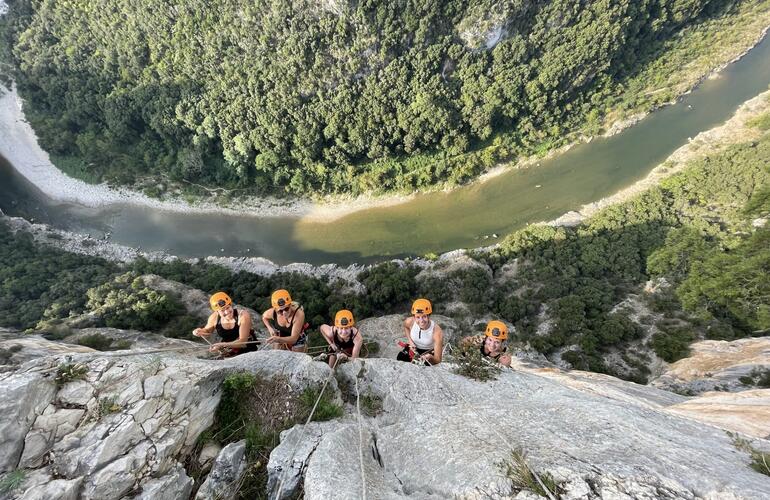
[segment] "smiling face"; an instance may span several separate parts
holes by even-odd
[[[502,346],[502,342],[498,339],[491,337],[485,337],[485,351],[488,353],[494,353],[500,350]]]
[[[353,328],[352,327],[349,327],[345,328],[337,328],[338,335],[341,339],[342,338],[346,340],[349,339],[353,332]]]
[[[430,323],[430,316],[426,314],[420,313],[415,313],[413,316],[415,321],[421,329],[425,330],[429,327]]]

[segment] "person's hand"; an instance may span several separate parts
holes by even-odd
[[[426,362],[429,362],[430,360],[430,355],[429,353],[425,353],[421,355],[420,354],[420,359]]]
[[[197,328],[192,331],[193,336],[202,337],[206,332],[201,328]]]
[[[342,362],[348,359],[348,356],[343,352],[342,352],[338,354],[339,362]]]
[[[505,354],[501,356],[499,360],[500,364],[501,364],[507,367],[510,367],[512,359],[511,355],[509,354]]]
[[[338,352],[339,349],[338,348],[336,345],[330,345],[330,347],[335,353]]]
[[[272,335],[273,336],[268,337],[265,341],[266,344],[271,344],[278,343],[278,340],[280,337]]]
[[[209,351],[212,352],[220,352],[228,346],[224,343],[214,343],[209,347]]]

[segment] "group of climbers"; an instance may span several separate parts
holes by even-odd
[[[193,330],[193,335],[207,340],[215,330],[222,341],[210,344],[210,351],[229,356],[258,350],[260,345],[297,352],[307,352],[307,332],[309,328],[302,305],[294,301],[286,289],[274,291],[271,297],[271,306],[262,315],[262,321],[270,335],[265,340],[259,340],[252,326],[250,313],[245,309],[236,307],[229,295],[223,292],[214,293],[209,300],[212,311],[205,326]],[[413,302],[410,316],[404,320],[403,325],[406,341],[398,344],[403,348],[397,355],[398,360],[436,366],[441,362],[444,348],[444,334],[442,329],[431,317],[433,311],[432,304],[428,299],[420,298]],[[334,367],[338,362],[359,358],[364,341],[351,311],[342,309],[336,313],[333,325],[321,324],[320,331],[329,348],[320,358],[327,361],[330,367]],[[475,349],[477,345],[482,357],[509,367],[512,359],[505,346],[509,331],[503,322],[494,320],[489,322],[483,335],[467,337],[461,340],[461,347]]]

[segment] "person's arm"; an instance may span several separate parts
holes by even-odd
[[[333,341],[333,328],[329,325],[323,324],[319,329],[320,332],[325,340],[330,346],[333,350],[337,351]]]
[[[404,332],[407,342],[412,349],[416,348],[412,340],[410,332],[415,320],[413,317],[408,317],[410,318],[405,319],[403,324]]]
[[[427,353],[423,355],[424,359],[433,365],[439,364],[442,360],[443,344],[443,332],[439,326],[435,325],[433,334],[434,346],[433,353]]]
[[[205,326],[203,327],[194,329],[192,332],[193,335],[199,337],[207,337],[211,335],[216,327],[218,312],[213,312],[209,317]]]
[[[267,310],[262,314],[262,321],[267,330],[270,337],[277,335],[275,331],[269,322],[273,319],[273,314],[274,310],[271,308]]]
[[[353,339],[354,345],[352,353],[352,359],[357,359],[359,356],[361,348],[363,344],[363,340],[362,336],[358,330],[356,329],[355,333],[355,337]]]

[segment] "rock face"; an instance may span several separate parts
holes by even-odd
[[[478,382],[455,374],[450,361],[435,367],[421,367],[388,359],[359,360],[338,366],[333,378],[327,364],[314,362],[306,355],[282,351],[260,351],[221,361],[203,360],[167,352],[162,355],[142,354],[138,351],[63,353],[67,345],[51,343],[56,355],[29,360],[0,375],[0,472],[26,469],[22,485],[6,496],[21,499],[189,499],[195,484],[183,465],[200,457],[191,455],[200,434],[212,424],[225,376],[238,370],[269,378],[280,375],[295,390],[330,382],[326,390],[338,403],[347,402],[348,414],[339,420],[295,426],[281,434],[281,443],[272,453],[267,467],[269,498],[288,498],[302,490],[306,499],[349,498],[536,498],[506,478],[503,464],[525,464],[542,476],[549,475],[559,484],[562,499],[622,498],[712,499],[765,498],[770,488],[770,478],[751,470],[749,454],[736,446],[725,430],[737,431],[753,439],[756,448],[770,449],[770,390],[756,389],[732,394],[710,393],[696,399],[598,374],[542,368],[514,359],[514,369],[502,371],[496,381]],[[244,469],[245,442],[228,444],[218,453],[206,483],[198,489],[197,498],[232,497]],[[365,325],[367,338],[387,337],[374,320]],[[379,319],[399,334],[401,316]],[[356,386],[361,396],[362,416],[356,410]],[[523,451],[527,458],[515,459],[514,450]],[[36,339],[38,349],[45,349],[45,339]]]
[[[730,342],[709,340],[697,342],[691,345],[691,355],[670,365],[657,379],[651,381],[651,385],[681,393],[695,394],[718,390],[731,392],[752,389],[760,374],[770,371],[770,336],[736,340]]]
[[[29,361],[0,376],[0,473],[27,468],[23,484],[13,492],[11,498],[46,498],[118,499],[130,494],[145,499],[188,499],[193,485],[182,464],[201,433],[211,425],[219,402],[222,380],[233,371],[248,371],[268,378],[278,375],[285,377],[291,386],[301,390],[310,385],[318,385],[331,374],[327,365],[312,362],[308,356],[283,351],[251,353],[223,361],[200,360],[171,353],[143,355],[138,350],[104,353],[97,352],[50,356]],[[226,448],[233,464],[245,449]],[[51,353],[65,345],[38,339],[40,349],[48,342]],[[328,391],[337,392],[336,383],[332,378]],[[232,476],[219,472],[219,479]],[[65,366],[69,375],[62,376]],[[75,364],[82,369],[71,369]]]
[[[356,419],[344,420],[319,432],[317,427],[303,434],[308,443],[298,445],[314,451],[303,459],[305,471],[304,492],[307,499],[348,498],[380,498],[509,498],[517,493],[501,472],[500,463],[512,460],[511,452],[517,448],[526,452],[528,466],[541,474],[548,473],[566,490],[565,498],[763,498],[770,489],[770,479],[749,469],[749,456],[736,448],[725,431],[681,416],[667,407],[686,402],[682,396],[600,375],[523,368],[503,372],[496,381],[481,383],[452,373],[450,364],[422,367],[381,359],[346,364],[337,369],[338,380],[349,393],[357,378],[361,391],[382,398],[384,413],[374,418],[364,418],[360,430]],[[296,445],[290,433],[273,453],[278,457]]]

